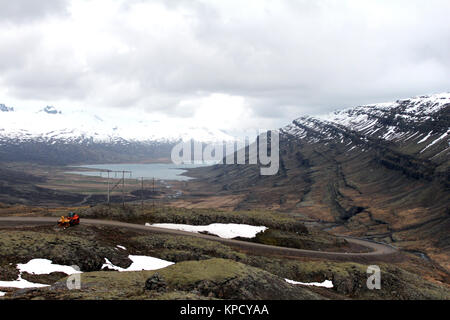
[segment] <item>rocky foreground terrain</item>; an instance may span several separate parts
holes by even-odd
[[[177,236],[103,226],[81,225],[64,230],[51,225],[2,225],[0,243],[0,281],[15,281],[19,276],[18,264],[39,258],[51,260],[55,264],[80,266],[81,272],[81,290],[68,290],[66,284],[67,276],[61,272],[39,275],[22,272],[19,277],[32,282],[49,284],[49,287],[22,289],[0,288],[6,295],[1,299],[450,299],[450,282],[447,273],[435,265],[412,254],[402,253],[390,262],[382,259],[374,261],[345,262],[315,258],[289,257],[260,254],[243,250],[213,241],[187,236]],[[186,221],[188,216],[203,221],[201,217],[206,216],[205,212],[166,211],[165,220],[160,219],[162,212],[151,215],[149,211],[143,215],[133,210],[122,212],[116,207],[114,217],[136,221],[141,219],[159,221]],[[121,272],[103,268],[106,260],[116,267],[127,268],[133,263],[129,255],[146,255],[175,263],[159,270]],[[369,264],[378,264],[382,271],[382,290],[369,290],[366,286],[367,275],[366,271]],[[332,280],[333,288],[308,286],[288,283],[285,279],[306,283]],[[103,208],[79,209],[79,213],[92,216],[101,215]],[[290,222],[287,216],[284,221],[273,221],[272,228],[281,232]],[[268,222],[273,216],[250,214],[245,219],[260,219],[259,222]],[[325,241],[326,236],[318,231],[321,236],[315,246],[327,245],[331,247],[330,242]],[[230,219],[231,213],[215,213],[223,219]],[[315,234],[310,232],[310,240],[315,239]],[[342,244],[334,243],[338,247]]]

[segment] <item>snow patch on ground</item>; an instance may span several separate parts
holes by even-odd
[[[127,249],[123,246],[119,245],[116,246],[121,249],[125,250]]]
[[[28,263],[24,264],[17,264],[17,267],[21,273],[23,272],[27,272],[31,274],[35,274],[40,275],[45,274],[49,274],[53,272],[62,272],[68,275],[78,273],[82,273],[70,266],[61,265],[53,264],[51,260],[45,259],[31,259]]]
[[[6,293],[7,292],[1,292],[0,290],[0,297],[4,296]]]
[[[30,282],[24,279],[23,280],[20,274],[17,280],[9,281],[0,281],[0,287],[7,288],[21,288],[19,289],[28,288],[32,288],[45,287],[49,286],[49,285]]]
[[[155,270],[159,269],[164,268],[175,263],[152,257],[146,256],[128,255],[129,259],[132,260],[132,264],[127,268],[122,268],[114,265],[105,257],[105,262],[101,269],[108,268],[122,272],[127,271]]]
[[[202,232],[207,232],[218,236],[222,238],[231,239],[236,237],[253,238],[255,237],[257,233],[265,231],[268,228],[264,226],[255,226],[243,224],[238,224],[228,223],[230,224],[215,223],[208,225],[198,226],[183,224],[173,224],[169,223],[153,224],[146,223],[145,226],[152,226],[162,228],[172,229],[184,231],[197,233]]]
[[[51,260],[45,259],[31,259],[28,263],[24,264],[17,264],[17,268],[20,272],[19,276],[17,280],[9,281],[0,281],[0,287],[17,288],[23,289],[24,288],[30,288],[45,287],[50,285],[37,283],[33,283],[26,280],[22,278],[22,273],[25,272],[32,274],[40,275],[45,274],[49,274],[53,272],[61,272],[65,273],[69,275],[77,273],[82,273],[70,266],[61,265],[53,264]]]
[[[285,279],[285,281],[291,284],[298,285],[296,284],[310,286],[315,286],[328,288],[332,288],[333,286],[333,284],[331,280],[326,280],[320,283],[318,282],[313,282],[309,283],[299,282],[293,280]]]

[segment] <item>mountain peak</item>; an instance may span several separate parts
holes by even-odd
[[[46,107],[40,110],[39,112],[44,112],[48,114],[61,114],[62,112],[57,110],[54,106],[46,106]]]
[[[13,112],[14,110],[14,108],[12,107],[8,107],[4,104],[0,104],[0,112]]]

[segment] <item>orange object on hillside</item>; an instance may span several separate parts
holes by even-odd
[[[58,226],[66,228],[76,225],[77,225],[80,223],[80,219],[79,215],[72,212],[70,212],[68,216],[61,216],[61,218],[57,221]]]

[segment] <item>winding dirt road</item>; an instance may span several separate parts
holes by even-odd
[[[357,261],[361,261],[365,262],[381,260],[391,260],[398,254],[398,250],[389,245],[365,240],[348,237],[342,237],[349,242],[369,248],[372,251],[363,253],[348,252],[334,252],[318,251],[281,247],[256,243],[237,240],[220,238],[215,236],[208,235],[142,225],[109,220],[89,219],[82,219],[81,223],[87,225],[106,226],[145,231],[156,233],[169,234],[177,236],[185,236],[196,237],[222,243],[253,254],[259,254],[280,256],[287,257],[309,257],[322,258],[334,260]],[[58,217],[27,217],[9,216],[7,217],[0,217],[0,226],[35,225],[54,225]]]

